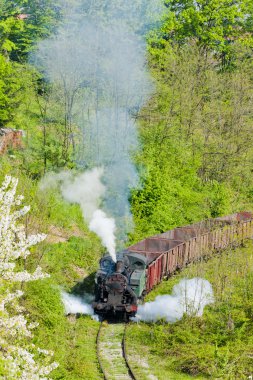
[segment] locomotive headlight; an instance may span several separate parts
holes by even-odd
[[[131,312],[136,312],[137,310],[137,305],[129,305],[126,307],[126,311],[130,313]]]

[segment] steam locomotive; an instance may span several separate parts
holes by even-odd
[[[115,263],[109,255],[104,256],[100,261],[100,269],[97,271],[95,281],[95,300],[93,304],[94,311],[101,316],[117,315],[120,319],[121,316],[125,321],[136,315],[138,299],[141,299],[145,291],[146,266],[147,264],[145,257],[137,253],[133,253],[124,251],[117,254],[117,262]]]
[[[117,254],[117,262],[115,263],[109,255],[104,256],[100,261],[100,269],[97,271],[95,281],[95,299],[93,306],[95,313],[103,317],[113,315],[126,320],[136,315],[138,301],[155,286],[162,281],[163,277],[169,277],[179,269],[181,269],[190,263],[210,256],[215,252],[219,252],[227,247],[241,244],[244,239],[251,238],[253,234],[253,215],[249,212],[240,212],[235,214],[219,218],[211,219],[183,227],[178,227],[166,232],[145,239]]]

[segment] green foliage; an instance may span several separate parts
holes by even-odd
[[[20,33],[23,27],[23,22],[19,20],[12,16],[5,19],[0,20],[0,51],[6,55],[10,54],[12,50],[16,49],[16,45],[14,41],[11,39],[10,35],[12,34],[16,34]]]
[[[24,71],[21,66],[13,64],[7,61],[5,57],[0,54],[0,126],[4,126],[4,124],[13,120],[17,109],[21,101],[21,91],[23,83],[22,76]]]
[[[156,81],[156,93],[139,114],[142,152],[135,158],[141,175],[142,187],[132,193],[132,209],[135,219],[136,231],[130,238],[136,241],[146,236],[180,225],[188,224],[209,217],[214,217],[245,209],[251,209],[252,169],[252,129],[251,125],[252,113],[252,62],[249,58],[252,54],[250,49],[234,44],[233,48],[236,56],[234,71],[221,71],[213,53],[205,52],[195,41],[181,47],[166,45],[158,55],[150,43],[150,69]]]
[[[60,12],[60,7],[50,0],[37,1],[23,0],[14,1],[10,0],[1,0],[0,5],[0,51],[13,60],[20,62],[27,58],[27,54],[34,46],[37,41],[50,35],[55,29],[61,17]]]
[[[231,63],[232,51],[231,49],[235,41],[239,41],[242,45],[252,46],[253,41],[251,33],[252,31],[251,25],[252,21],[252,5],[246,0],[232,2],[228,0],[212,0],[208,1],[200,0],[199,1],[169,0],[166,3],[168,11],[165,17],[166,19],[161,30],[162,38],[172,43],[176,42],[180,44],[188,43],[192,39],[196,40],[200,47],[204,49],[209,49],[215,52],[220,58],[223,66]]]
[[[34,339],[34,343],[42,346],[55,352],[54,358],[60,365],[52,374],[53,379],[77,380],[86,379],[95,380],[100,379],[100,375],[96,358],[95,343],[96,335],[99,324],[88,317],[74,318],[67,318],[64,314],[64,309],[60,297],[60,290],[58,285],[51,279],[45,281],[41,281],[26,286],[26,292],[27,296],[24,302],[33,319],[39,322],[40,324],[36,331]]]

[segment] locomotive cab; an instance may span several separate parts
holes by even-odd
[[[129,258],[129,267],[130,273],[129,284],[132,289],[138,298],[141,298],[143,295],[145,290],[146,280],[146,271],[147,261],[146,257],[138,253],[130,252],[126,251],[124,255]]]

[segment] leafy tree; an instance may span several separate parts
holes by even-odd
[[[21,66],[17,64],[13,64],[0,54],[0,126],[4,126],[8,122],[12,121],[19,105],[22,100],[21,97],[21,90],[25,84],[22,77],[22,72],[23,74],[25,70]]]
[[[191,39],[195,39],[204,50],[210,49],[216,53],[221,59],[224,66],[231,60],[231,47],[235,41],[239,41],[243,44],[252,46],[253,42],[252,37],[252,5],[246,0],[237,1],[223,0],[209,0],[211,1],[200,0],[196,1],[192,0],[166,0],[168,11],[165,22],[162,27],[162,31],[163,39],[181,44],[187,43]]]
[[[10,9],[7,2],[3,0],[0,3],[0,52],[8,57],[13,50],[17,49],[17,45],[15,44],[15,40],[14,36],[18,36],[21,32],[24,26],[23,20],[17,18],[16,16],[18,12],[17,8],[15,9]]]
[[[36,42],[40,39],[48,37],[55,29],[61,17],[61,10],[59,6],[50,0],[37,1],[27,0],[20,0],[16,1],[10,0],[1,0],[0,5],[0,32],[1,30],[0,47],[1,51],[7,56],[16,61],[22,61],[27,58],[27,54],[34,48]]]
[[[26,17],[24,20],[24,27],[22,31],[18,35],[14,36],[14,39],[18,48],[15,55],[13,54],[11,58],[18,59],[20,54],[26,58],[26,54],[34,48],[37,41],[48,37],[55,31],[61,16],[60,8],[55,1],[49,0],[22,0],[21,2],[20,0],[22,13]]]
[[[151,234],[208,217],[212,217],[248,208],[249,198],[246,189],[252,189],[252,115],[252,76],[251,49],[235,43],[234,50],[236,55],[235,68],[232,72],[217,70],[218,61],[210,50],[203,53],[202,47],[195,41],[179,46],[166,45],[159,56],[151,54],[150,67],[156,82],[156,93],[139,115],[143,152],[138,156],[137,161],[142,171],[143,188],[133,192],[132,202],[136,228],[135,240]]]

